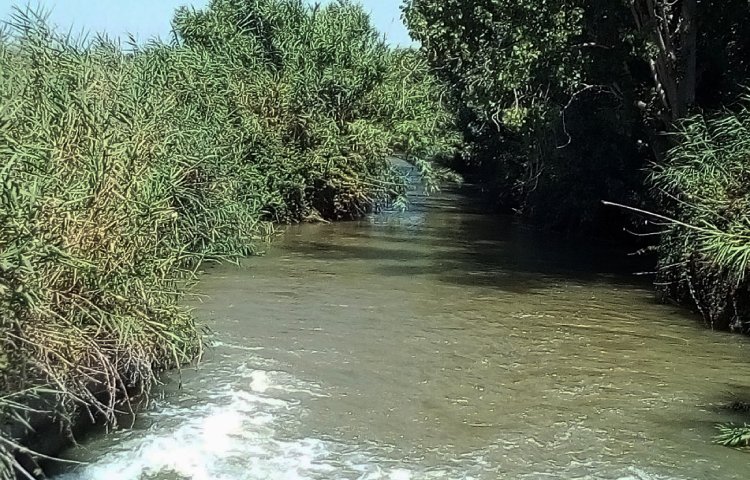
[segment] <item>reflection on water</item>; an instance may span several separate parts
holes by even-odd
[[[750,366],[747,339],[705,331],[695,320],[673,307],[655,304],[650,288],[627,273],[630,260],[621,253],[562,241],[513,223],[464,208],[462,197],[447,194],[419,202],[410,212],[380,214],[360,222],[292,227],[265,257],[211,270],[200,285],[203,301],[196,304],[197,314],[213,331],[215,346],[200,369],[182,373],[183,390],[174,389],[139,419],[134,429],[94,438],[68,453],[69,457],[93,463],[62,475],[67,479],[536,479],[746,479],[748,456],[710,444],[714,423],[739,419],[719,407],[733,394],[748,395]]]

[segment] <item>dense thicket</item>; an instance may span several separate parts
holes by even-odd
[[[679,0],[675,2],[609,0],[593,2],[578,0],[527,0],[520,2],[501,0],[462,1],[414,0],[406,2],[405,15],[411,31],[437,72],[454,89],[467,137],[466,162],[484,167],[481,173],[499,182],[500,200],[551,226],[569,230],[599,225],[607,213],[598,203],[604,199],[639,205],[645,196],[643,167],[660,158],[670,145],[659,134],[695,107],[715,108],[738,93],[738,81],[747,78],[750,53],[750,10],[745,0],[711,1]]]
[[[453,88],[465,138],[464,163],[495,183],[500,201],[553,228],[576,230],[595,228],[610,233],[627,225],[623,212],[601,206],[602,200],[648,209],[681,223],[660,220],[668,232],[661,237],[659,283],[667,294],[696,306],[713,326],[744,329],[750,317],[746,302],[748,192],[747,110],[733,107],[750,75],[750,5],[744,0],[717,1],[608,0],[593,2],[578,0],[473,1],[411,0],[405,4],[405,19],[437,74]],[[685,118],[704,112],[708,117]],[[724,106],[734,108],[715,115]]]
[[[672,221],[663,222],[666,230],[659,245],[660,281],[665,292],[676,298],[695,305],[713,328],[750,332],[750,284],[748,274],[750,263],[750,109],[750,99],[745,99],[734,109],[688,119],[680,123],[678,130],[674,133],[676,146],[671,149],[664,160],[652,168],[650,185],[662,211],[668,212]]]
[[[14,440],[7,429],[37,394],[54,399],[63,414],[84,407],[113,422],[117,401],[127,389],[148,389],[156,371],[192,360],[200,352],[200,335],[193,320],[178,302],[200,261],[251,254],[253,241],[263,235],[268,221],[296,221],[311,215],[333,218],[353,217],[402,192],[402,184],[386,157],[401,152],[432,176],[431,158],[451,153],[451,117],[442,104],[442,91],[416,52],[387,48],[360,7],[344,1],[315,9],[297,0],[215,0],[203,11],[182,9],[175,15],[175,41],[123,48],[103,38],[84,44],[56,34],[34,13],[17,11],[0,39],[0,385],[0,437],[1,479],[10,476]]]

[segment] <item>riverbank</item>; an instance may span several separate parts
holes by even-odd
[[[218,0],[204,10],[178,10],[174,20],[176,42],[126,46],[101,38],[82,43],[54,31],[33,10],[17,11],[0,39],[0,191],[0,419],[3,425],[22,425],[35,401],[55,398],[50,414],[65,433],[76,414],[92,415],[114,425],[131,396],[147,396],[159,372],[189,363],[202,354],[202,333],[182,301],[202,263],[225,261],[251,254],[271,222],[293,222],[316,216],[331,220],[361,217],[377,202],[397,199],[403,191],[403,180],[386,159],[394,151],[404,152],[431,179],[431,159],[449,151],[451,118],[441,101],[441,90],[414,52],[386,47],[359,5],[314,9],[296,2],[277,0],[260,1],[261,8]],[[0,478],[13,477],[12,464],[24,434],[9,426],[0,433]]]

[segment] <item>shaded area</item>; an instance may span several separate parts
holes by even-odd
[[[436,197],[417,197],[410,211],[403,214],[386,213],[372,223],[362,223],[363,229],[349,232],[347,226],[315,229],[315,234],[295,239],[294,253],[330,261],[377,261],[372,270],[383,276],[434,276],[449,284],[492,287],[502,291],[519,293],[547,288],[552,278],[561,281],[600,282],[605,281],[623,285],[648,286],[649,276],[635,275],[647,269],[649,259],[636,256],[623,249],[618,249],[583,240],[569,240],[522,224],[514,217],[494,217],[471,211],[472,200],[455,191]],[[348,230],[345,236],[339,235],[343,230]]]

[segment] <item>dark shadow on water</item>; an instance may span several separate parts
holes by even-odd
[[[490,287],[513,293],[526,293],[553,288],[561,282],[595,283],[604,282],[614,285],[649,287],[650,277],[633,275],[648,268],[646,260],[630,255],[628,251],[605,246],[589,241],[567,239],[526,226],[513,217],[481,214],[469,207],[471,199],[456,193],[447,193],[433,199],[423,200],[410,211],[379,214],[367,221],[327,226],[315,230],[313,235],[295,239],[288,247],[295,253],[331,262],[369,260],[375,273],[388,277],[407,277],[432,276],[452,285]]]
[[[415,259],[415,253],[411,250],[391,248],[385,248],[377,246],[333,244],[329,243],[314,241],[294,246],[295,253],[331,261],[356,260],[406,261]]]

